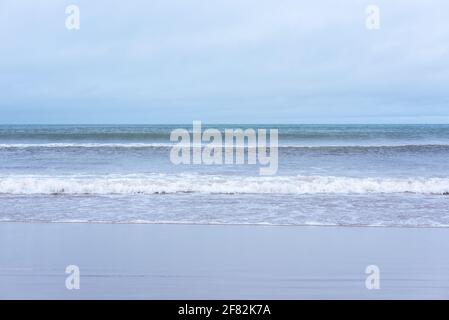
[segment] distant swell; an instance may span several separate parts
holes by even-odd
[[[59,149],[68,148],[149,148],[166,147],[170,147],[174,144],[166,143],[99,143],[93,142],[91,143],[20,143],[4,144],[0,144],[0,149],[25,149],[34,148],[34,149],[41,148],[54,149],[61,148]]]
[[[278,148],[282,150],[298,150],[311,151],[315,150],[334,151],[381,150],[408,151],[428,151],[440,150],[449,151],[449,144],[397,144],[372,144],[368,143],[364,144],[346,144],[336,145],[329,142],[316,145],[301,144],[300,142],[293,144],[280,142]],[[122,149],[147,149],[170,148],[179,144],[167,142],[159,142],[149,143],[137,142],[133,143],[129,142],[106,143],[90,142],[81,143],[77,142],[66,142],[62,143],[0,143],[0,150],[11,150],[22,149],[45,150],[51,149],[51,150],[76,148],[79,149],[103,149],[107,148]],[[248,148],[248,145],[235,145],[231,148]],[[186,144],[186,146],[200,146],[198,145]],[[203,142],[202,147],[208,144]]]
[[[449,178],[362,178],[323,176],[298,176],[254,177],[184,174],[180,175],[157,174],[150,175],[114,175],[92,176],[85,175],[61,176],[27,175],[12,175],[0,177],[0,194],[68,194],[72,195],[81,194],[103,195],[114,194],[165,194],[186,193],[249,194],[357,194],[382,193],[449,194]]]

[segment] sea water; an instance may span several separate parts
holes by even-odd
[[[177,128],[191,129],[192,125],[0,125],[0,221],[53,222],[252,224],[372,226],[425,227],[449,227],[449,125],[203,125],[204,129],[279,129],[278,166],[277,175],[260,177],[258,167],[253,165],[175,165],[170,160],[170,133]]]

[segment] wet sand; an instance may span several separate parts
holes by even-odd
[[[261,299],[436,299],[449,298],[449,229],[421,228],[328,227],[205,225],[96,224],[0,223],[0,299]],[[67,275],[64,268],[69,265],[78,265],[81,274],[79,290],[67,290],[65,284]],[[368,290],[365,285],[367,265],[377,265],[380,270],[380,290]]]

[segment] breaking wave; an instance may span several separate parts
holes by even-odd
[[[0,194],[67,194],[71,195],[82,194],[102,195],[115,194],[164,194],[187,193],[227,194],[354,194],[387,193],[445,194],[449,194],[449,178],[367,178],[324,176],[288,176],[262,177],[185,174],[173,175],[163,174],[137,175],[74,175],[58,176],[36,175],[12,175],[0,177]]]

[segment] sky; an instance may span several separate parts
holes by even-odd
[[[139,0],[128,1],[54,0],[0,0],[0,124],[59,123],[83,124],[122,123],[190,123],[195,120],[211,123],[449,123],[449,0],[323,0],[305,1],[295,0]],[[66,29],[66,7],[72,4],[80,8],[80,30]],[[366,28],[367,5],[376,5],[379,9],[380,30]]]

